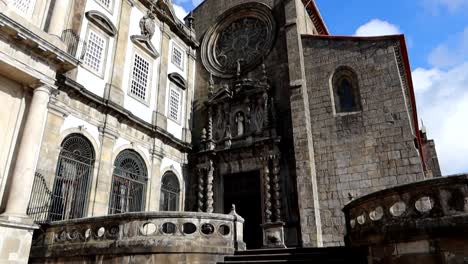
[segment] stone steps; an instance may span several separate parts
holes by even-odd
[[[331,248],[299,248],[277,249],[268,249],[250,250],[237,252],[232,256],[226,256],[223,262],[218,262],[218,264],[231,264],[254,263],[328,263],[333,264],[350,263],[350,262],[358,264],[366,264],[367,260],[365,252],[358,249],[351,249],[343,247],[335,247]]]

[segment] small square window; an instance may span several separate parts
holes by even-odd
[[[96,0],[96,2],[97,2],[109,11],[111,11],[113,3],[113,0]]]
[[[172,56],[172,63],[178,67],[183,70],[184,66],[184,59],[182,50],[175,45],[173,45]]]
[[[181,121],[180,120],[180,112],[182,100],[182,95],[181,91],[177,88],[174,86],[172,84],[169,90],[168,114],[169,118],[177,122]]]
[[[147,95],[147,91],[149,86],[150,70],[150,62],[141,56],[137,53],[135,53],[134,56],[132,73],[130,87],[130,94],[141,100],[146,101]]]
[[[88,66],[91,70],[99,74],[102,74],[104,66],[105,57],[105,53],[107,46],[107,38],[93,30],[89,30],[87,44],[86,48],[86,52],[83,59],[83,63]]]
[[[12,4],[13,7],[18,11],[24,15],[31,15],[33,11],[35,3],[35,0],[10,0]]]

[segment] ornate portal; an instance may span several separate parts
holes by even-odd
[[[250,3],[241,6],[235,7],[226,12],[220,19],[207,33],[202,44],[202,60],[205,67],[216,76],[226,78],[230,78],[235,76],[239,67],[241,68],[243,73],[251,70],[260,65],[263,59],[270,51],[274,43],[276,32],[276,24],[269,7],[263,4],[257,3]]]

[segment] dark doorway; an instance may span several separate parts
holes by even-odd
[[[260,176],[258,170],[257,171],[249,172],[227,175],[224,178],[224,212],[229,214],[232,204],[235,204],[237,213],[245,219],[244,228],[244,241],[246,244],[248,249],[257,249],[262,247],[262,231],[261,227],[262,219],[261,199]]]

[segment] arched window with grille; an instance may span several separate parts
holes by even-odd
[[[52,194],[51,209],[50,207],[49,220],[54,221],[64,220],[85,217],[89,196],[90,186],[92,179],[95,157],[95,153],[91,143],[87,138],[80,134],[71,134],[65,138],[61,145],[61,149],[57,165]]]
[[[351,68],[342,66],[338,68],[335,72],[333,76],[332,83],[334,102],[336,114],[337,113],[355,112],[361,110],[361,104],[360,95],[357,76],[355,72]]]
[[[143,159],[136,151],[128,149],[122,151],[117,157],[114,163],[114,167],[109,208],[109,214],[113,214],[144,211],[145,205],[145,198],[147,179],[147,168]]]
[[[160,206],[160,211],[178,211],[179,209],[180,186],[177,176],[172,172],[168,172],[163,175],[161,189]]]

